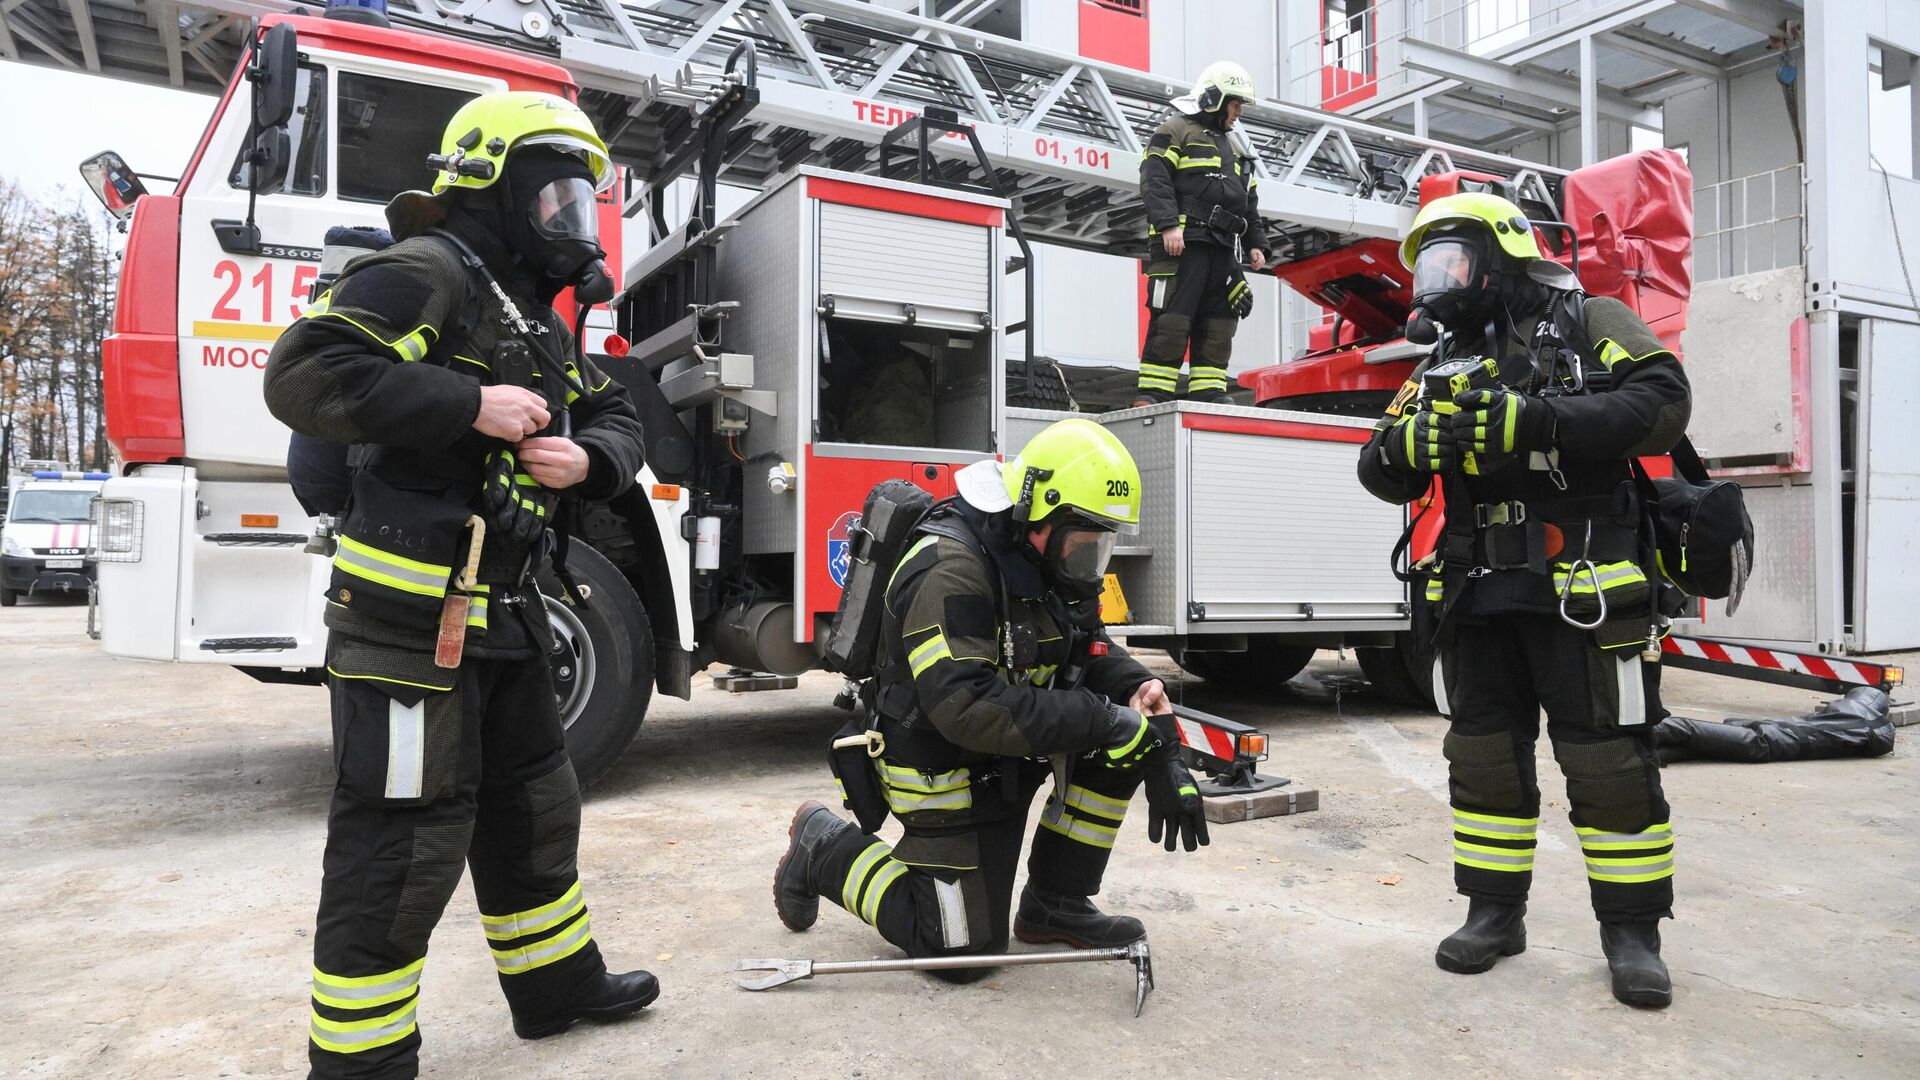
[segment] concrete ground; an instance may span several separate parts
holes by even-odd
[[[793,936],[774,921],[768,885],[795,804],[833,791],[820,751],[839,720],[828,679],[810,676],[797,691],[732,698],[703,686],[690,703],[658,699],[631,753],[589,796],[581,861],[597,936],[612,962],[655,970],[666,990],[641,1019],[529,1044],[512,1036],[465,885],[450,905],[425,975],[421,1011],[427,1077],[991,1077],[1542,1076],[1913,1077],[1920,1074],[1920,757],[1905,741],[1890,758],[1761,766],[1679,765],[1666,773],[1679,839],[1679,918],[1665,929],[1677,998],[1666,1012],[1635,1012],[1611,1000],[1562,789],[1551,761],[1528,952],[1476,978],[1437,971],[1430,955],[1466,906],[1451,890],[1440,719],[1386,706],[1359,689],[1333,699],[1324,678],[1357,671],[1327,652],[1305,676],[1263,700],[1190,684],[1188,703],[1265,726],[1276,738],[1269,766],[1323,792],[1318,813],[1215,827],[1211,848],[1167,856],[1128,821],[1102,902],[1148,920],[1160,984],[1141,1019],[1131,1017],[1131,970],[1116,963],[1005,970],[978,986],[954,988],[912,973],[825,978],[754,996],[732,987],[726,971],[739,956],[865,958],[895,954],[866,927],[829,905],[813,932]],[[82,635],[84,606],[29,603],[0,614],[0,828],[8,840],[0,886],[0,1075],[28,1077],[274,1077],[303,1075],[311,931],[331,765],[322,691],[261,685],[229,669],[110,660]],[[1804,712],[1816,695],[1672,672],[1668,700],[1679,711],[1708,716]]]

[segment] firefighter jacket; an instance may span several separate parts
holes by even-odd
[[[935,518],[903,557],[887,587],[881,639],[885,664],[876,682],[889,762],[939,774],[970,765],[977,770],[997,758],[1079,754],[1102,746],[1113,729],[1109,702],[1125,703],[1152,675],[1100,630],[1074,630],[1064,603],[1047,589],[1039,570],[1015,546],[1025,542],[1007,512],[989,515],[961,506]]]
[[[263,389],[273,415],[300,434],[369,447],[355,474],[327,596],[327,625],[353,637],[430,649],[451,580],[468,559],[468,518],[475,513],[489,456],[508,445],[474,430],[483,385],[498,381],[490,363],[497,346],[515,335],[497,298],[474,279],[451,243],[431,235],[418,235],[352,261],[339,281],[278,339],[270,356]],[[567,493],[590,499],[608,499],[631,487],[642,462],[641,431],[634,407],[623,391],[590,365],[579,371],[572,338],[531,277],[519,271],[500,242],[456,210],[446,224],[484,260],[556,358],[563,357],[587,395],[549,379],[532,379],[556,416],[563,403],[572,416],[573,440],[588,453],[589,476]],[[481,558],[483,582],[494,582],[475,596],[468,622],[468,640],[487,655],[488,599],[496,586],[519,586],[532,554],[489,533]],[[524,635],[520,626],[490,642],[496,648]]]
[[[1151,136],[1140,165],[1140,184],[1149,226],[1151,258],[1164,258],[1158,235],[1169,228],[1183,227],[1187,243],[1209,243],[1232,250],[1237,240],[1243,249],[1270,251],[1267,235],[1260,221],[1253,159],[1238,152],[1228,130],[1217,126],[1212,115],[1193,117],[1176,114],[1160,125]]]
[[[1610,625],[1599,632],[1605,647],[1622,647],[1646,638],[1655,570],[1642,542],[1642,507],[1631,478],[1630,459],[1666,453],[1684,433],[1690,414],[1690,388],[1679,361],[1628,306],[1610,297],[1579,297],[1585,327],[1563,346],[1585,373],[1585,390],[1573,390],[1570,367],[1550,377],[1541,361],[1547,349],[1561,347],[1547,310],[1512,320],[1517,331],[1534,328],[1529,338],[1509,337],[1500,379],[1551,410],[1553,437],[1549,451],[1511,455],[1483,466],[1478,476],[1458,471],[1443,477],[1448,532],[1421,582],[1426,598],[1474,616],[1510,611],[1559,612],[1563,594],[1571,594],[1575,617],[1599,614],[1598,592],[1605,591]],[[1419,397],[1424,364],[1395,399],[1362,452],[1358,475],[1369,491],[1387,502],[1410,503],[1428,492],[1433,475],[1390,464],[1381,449],[1388,432],[1402,416],[1434,404]],[[1575,299],[1578,294],[1556,293],[1546,308]]]

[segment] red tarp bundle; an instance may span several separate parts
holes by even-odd
[[[1614,296],[1639,309],[1634,285],[1683,301],[1690,295],[1693,224],[1691,173],[1679,153],[1665,147],[1622,156],[1574,171],[1563,183],[1564,218],[1576,231],[1580,254],[1580,280],[1590,295]]]

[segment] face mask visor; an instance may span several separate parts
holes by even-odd
[[[1118,538],[1115,531],[1090,525],[1075,524],[1056,526],[1050,545],[1050,562],[1060,582],[1085,588],[1097,588],[1102,584]]]
[[[598,246],[597,208],[593,186],[590,181],[576,177],[566,177],[552,181],[540,189],[528,210],[529,221],[536,233],[544,239],[555,241],[571,240]]]
[[[1486,270],[1484,254],[1479,245],[1459,237],[1442,237],[1429,240],[1420,246],[1413,269],[1412,293],[1416,304],[1426,298],[1467,292],[1478,287]]]

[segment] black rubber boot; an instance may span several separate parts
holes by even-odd
[[[1468,915],[1462,927],[1442,941],[1436,952],[1436,963],[1442,970],[1462,974],[1477,974],[1491,969],[1500,957],[1520,954],[1526,950],[1526,933],[1524,924],[1525,904],[1511,904],[1471,897]]]
[[[773,884],[775,907],[781,921],[788,929],[797,932],[809,929],[817,919],[819,902],[817,856],[826,841],[845,829],[854,827],[819,802],[809,800],[797,809],[789,828],[789,846],[776,868]]]
[[[1660,938],[1657,920],[1636,922],[1604,922],[1600,924],[1601,943],[1609,964],[1614,996],[1621,1002],[1638,1007],[1663,1008],[1670,1004],[1672,996],[1671,982],[1667,966],[1659,955]]]
[[[1232,404],[1231,394],[1225,388],[1190,392],[1184,395],[1184,399],[1190,402],[1208,404]]]
[[[1023,891],[1013,923],[1013,933],[1018,940],[1032,944],[1063,943],[1079,949],[1104,948],[1128,945],[1147,936],[1144,925],[1134,917],[1105,915],[1086,897],[1041,892],[1029,885]]]
[[[518,1017],[513,1020],[514,1031],[521,1039],[536,1040],[562,1033],[575,1023],[583,1020],[604,1021],[620,1019],[638,1012],[657,998],[660,988],[657,979],[647,971],[639,970],[620,974],[603,972],[583,990],[573,1005],[553,1018],[537,1022],[525,1021]]]

